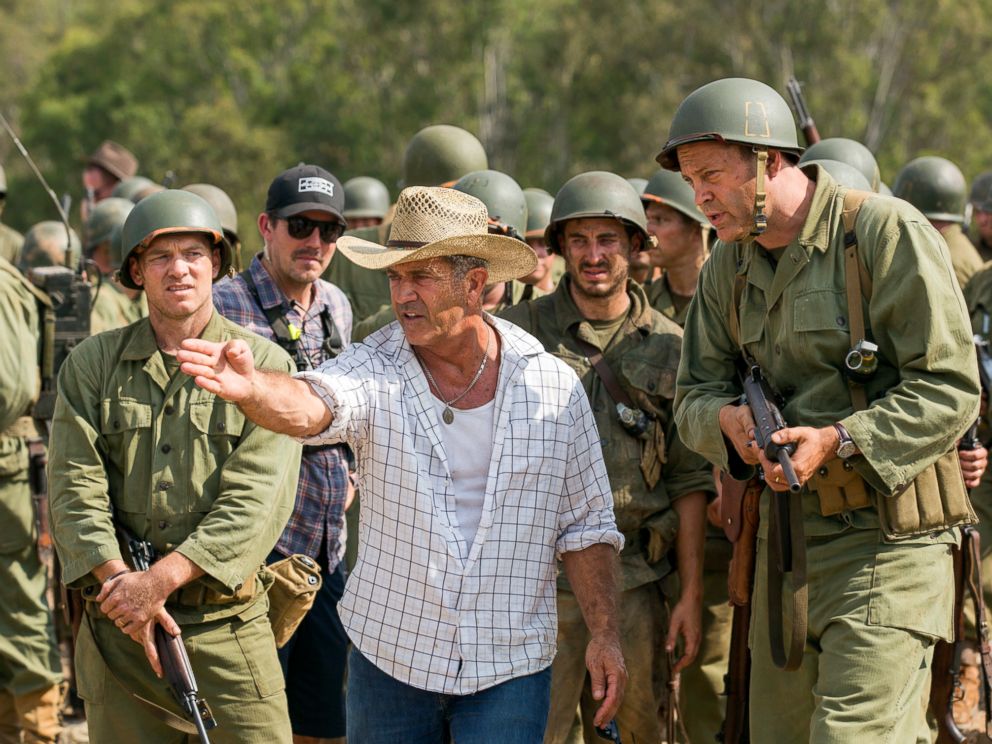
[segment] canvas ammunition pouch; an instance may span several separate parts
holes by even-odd
[[[890,497],[878,495],[877,502],[881,528],[885,538],[889,540],[925,534],[952,527],[977,523],[977,517],[972,507],[964,481],[957,451],[951,449],[921,473],[904,489]]]
[[[277,646],[281,648],[286,644],[313,605],[317,593],[322,585],[321,569],[317,562],[305,555],[297,554],[268,565],[266,569],[274,580],[268,591],[269,607],[268,615]]]
[[[830,516],[846,511],[864,508],[872,505],[868,487],[863,479],[854,469],[849,461],[834,458],[826,462],[808,482],[808,488],[817,494],[822,516]]]

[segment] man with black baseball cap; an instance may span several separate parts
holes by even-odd
[[[301,163],[277,176],[269,187],[265,209],[257,218],[264,246],[245,271],[215,288],[213,300],[221,315],[282,346],[292,356],[299,371],[314,369],[341,351],[351,338],[352,312],[347,298],[336,286],[319,278],[334,254],[336,241],[345,228],[343,187],[336,177],[321,167]],[[348,640],[337,614],[337,603],[343,593],[344,513],[348,487],[347,446],[339,444],[305,448],[294,511],[269,560],[273,562],[295,554],[307,554],[321,565],[324,581],[310,612],[279,654],[285,676],[294,740],[297,744],[320,744],[345,737],[343,682]]]

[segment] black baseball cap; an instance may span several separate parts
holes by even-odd
[[[318,166],[301,163],[283,172],[272,181],[268,190],[265,211],[281,218],[289,217],[308,211],[321,211],[335,216],[340,222],[345,223],[343,212],[345,204],[344,190],[339,180],[333,174]]]

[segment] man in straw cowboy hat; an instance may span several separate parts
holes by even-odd
[[[359,558],[338,609],[352,642],[348,688],[348,740],[361,742],[442,741],[446,728],[459,744],[503,740],[541,742],[546,724],[556,632],[555,559],[561,557],[591,630],[586,656],[596,698],[603,701],[595,721],[604,726],[619,706],[626,679],[616,626],[614,569],[623,540],[615,525],[610,489],[591,410],[577,376],[519,328],[481,312],[481,297],[486,284],[513,279],[534,270],[535,254],[521,241],[489,234],[487,209],[475,197],[449,189],[411,186],[400,194],[389,240],[385,246],[345,235],[337,247],[359,266],[387,271],[397,320],[315,370],[293,377],[256,370],[245,344],[184,341],[183,370],[206,389],[237,403],[252,421],[310,443],[347,442],[355,452],[363,501]]]

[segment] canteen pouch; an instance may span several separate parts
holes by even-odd
[[[977,522],[964,482],[957,451],[952,449],[919,474],[906,488],[890,497],[878,496],[878,508],[881,529],[886,540],[891,540],[925,534],[952,527]]]
[[[871,502],[866,484],[849,461],[834,458],[825,463],[809,480],[808,487],[818,495],[821,516],[830,516],[846,511],[859,509],[871,506]]]
[[[266,566],[274,581],[268,590],[269,608],[268,615],[277,647],[281,648],[286,644],[313,605],[316,595],[322,584],[320,565],[306,555],[296,554]]]

